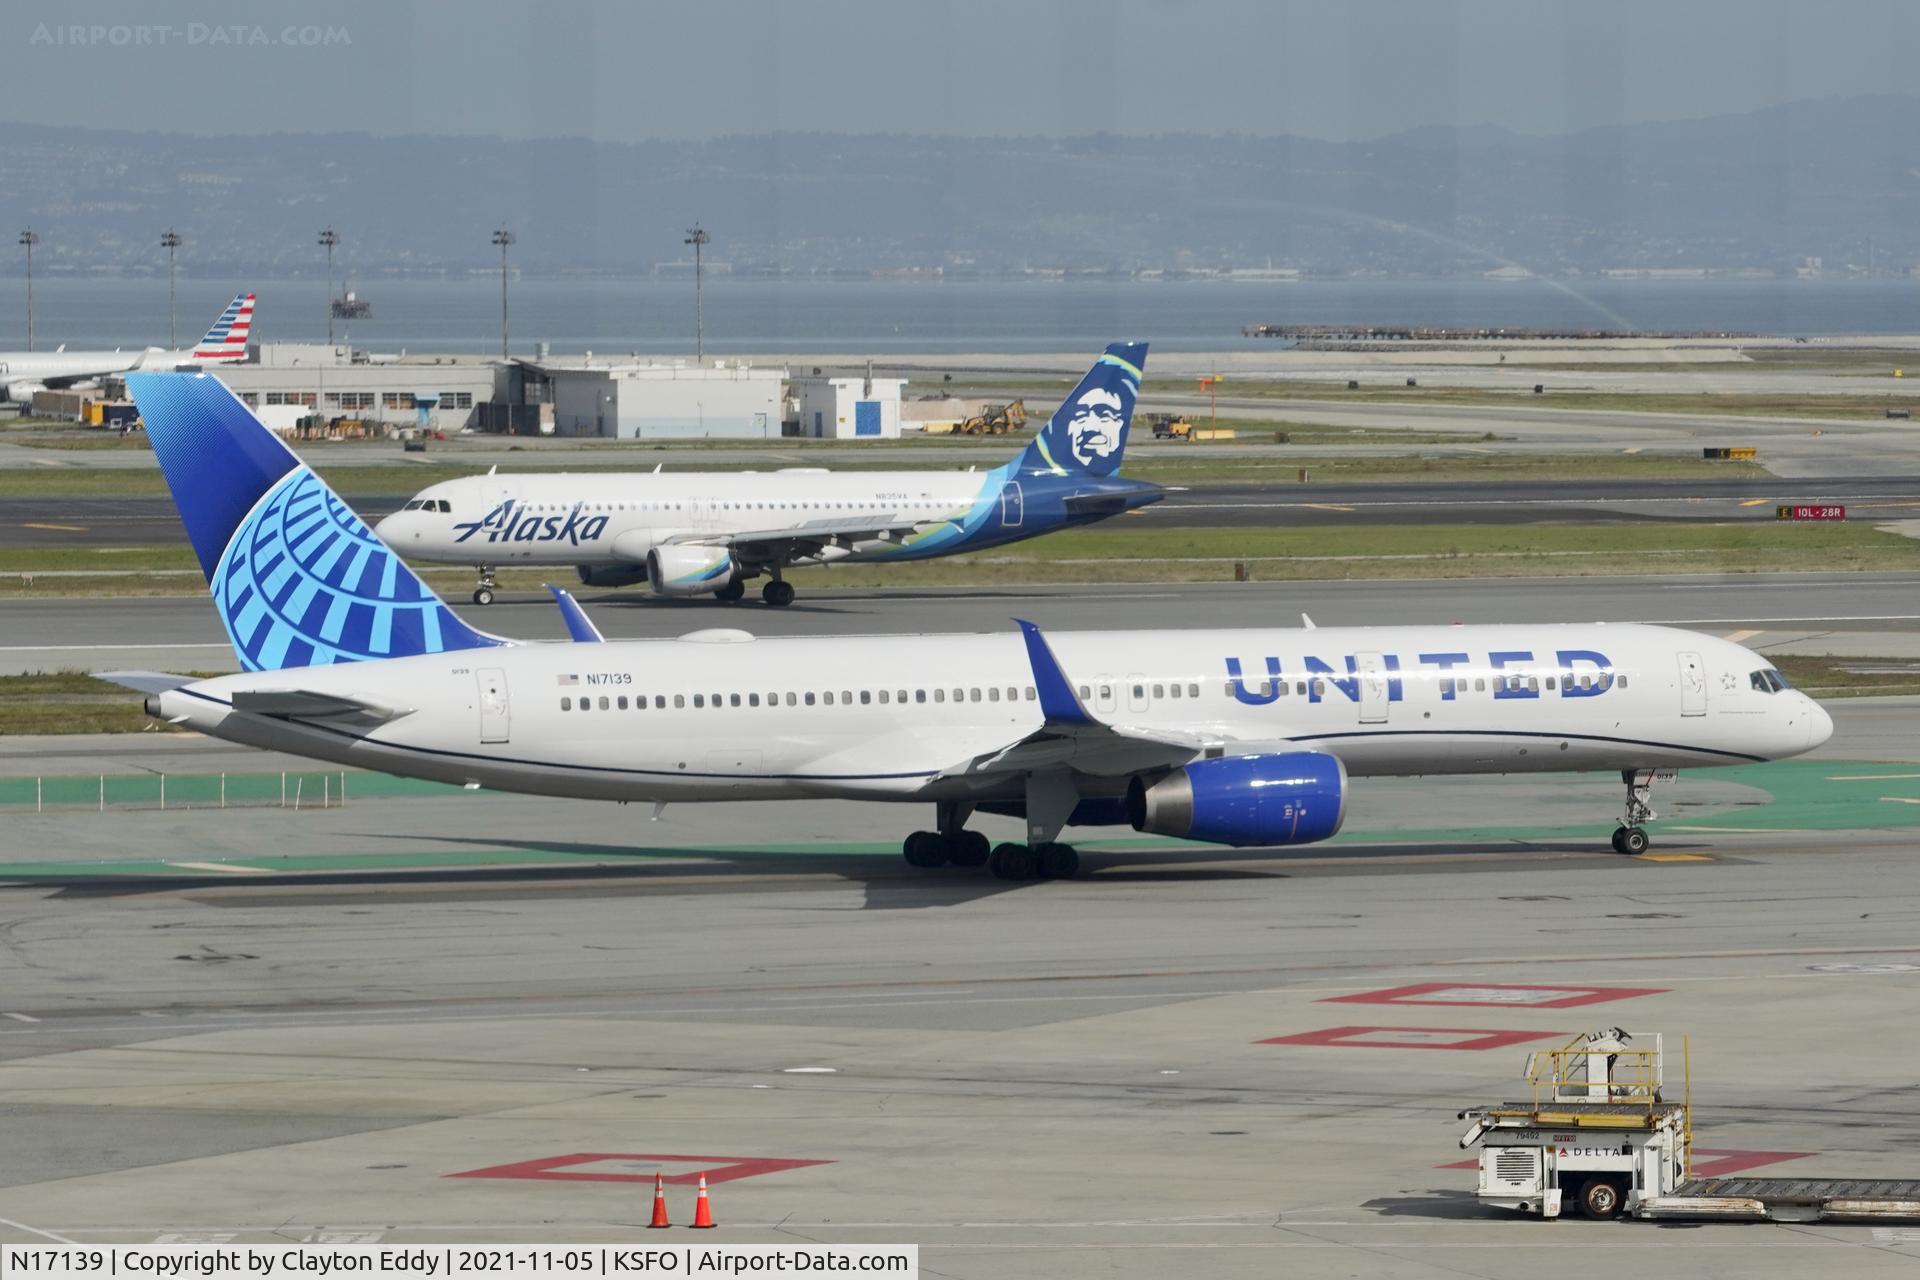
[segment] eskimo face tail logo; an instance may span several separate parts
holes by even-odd
[[[1094,470],[1109,462],[1120,448],[1121,434],[1128,421],[1125,406],[1120,394],[1095,386],[1076,400],[1068,426],[1068,437],[1072,455],[1085,467]]]
[[[1131,415],[1142,378],[1143,345],[1116,344],[1100,358],[1050,420],[1035,443],[1040,461],[1055,475],[1083,473],[1098,477],[1109,476],[1120,467]],[[1136,357],[1130,360],[1122,351]]]

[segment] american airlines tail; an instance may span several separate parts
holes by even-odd
[[[497,646],[506,641],[471,629],[375,535],[338,496],[216,378],[207,373],[129,373],[127,382],[233,645],[246,670],[273,670]]]
[[[256,298],[252,292],[236,296],[197,345],[192,354],[195,360],[227,361],[245,359]]]
[[[1105,478],[1120,470],[1131,416],[1143,376],[1147,343],[1112,343],[1047,422],[1018,461],[1020,474],[1045,473],[1063,477],[1086,476]]]

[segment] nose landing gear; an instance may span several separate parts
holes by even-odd
[[[496,581],[496,566],[482,565],[479,568],[479,581],[472,595],[472,602],[478,606],[489,606],[494,600]]]
[[[1652,788],[1657,770],[1623,770],[1621,776],[1627,790],[1625,809],[1622,823],[1613,834],[1611,844],[1616,853],[1633,856],[1644,853],[1651,844],[1642,824],[1655,820],[1658,816],[1650,804]]]

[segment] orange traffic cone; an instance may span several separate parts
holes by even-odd
[[[657,1172],[652,1214],[652,1219],[649,1225],[650,1230],[671,1227],[664,1193],[663,1176]]]
[[[699,1179],[695,1217],[690,1227],[698,1229],[712,1228],[716,1226],[711,1215],[707,1184],[703,1173]]]

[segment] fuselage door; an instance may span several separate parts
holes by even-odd
[[[1681,701],[1681,715],[1686,716],[1704,716],[1707,709],[1707,688],[1703,662],[1700,654],[1692,652],[1682,652],[1677,655]]]
[[[1117,708],[1117,682],[1114,676],[1106,674],[1097,675],[1093,690],[1095,711],[1102,713],[1111,713]]]
[[[1382,655],[1377,653],[1364,653],[1355,656],[1355,669],[1359,687],[1359,722],[1364,724],[1386,723],[1388,719],[1390,700],[1389,676]]]
[[[1004,485],[1001,495],[1001,514],[1003,527],[1018,527],[1022,525],[1024,513],[1024,501],[1021,486],[1018,481],[1009,481]]]
[[[475,673],[478,688],[480,715],[480,742],[485,743],[505,743],[509,741],[510,727],[510,706],[507,682],[504,670],[499,668],[480,668]]]

